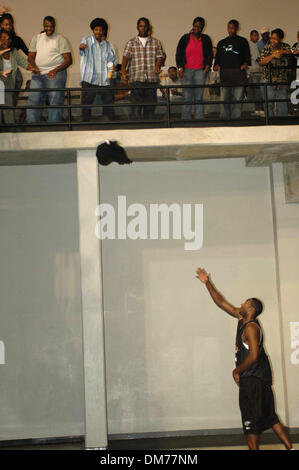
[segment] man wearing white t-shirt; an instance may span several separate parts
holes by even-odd
[[[63,36],[55,32],[55,18],[48,16],[43,21],[44,32],[34,36],[30,44],[29,49],[28,61],[33,68],[33,74],[30,89],[48,88],[49,90],[55,88],[65,88],[66,80],[66,70],[72,63],[72,58],[69,43]],[[28,106],[39,106],[45,104],[47,95],[50,106],[48,116],[48,122],[54,123],[62,120],[62,108],[54,108],[55,105],[63,105],[64,99],[64,91],[52,91],[46,92],[34,91],[29,93]],[[35,123],[40,121],[42,109],[27,109],[27,123]]]
[[[250,39],[249,43],[251,58],[251,66],[249,66],[247,70],[248,78],[250,83],[258,83],[258,84],[262,82],[262,68],[259,64],[260,56],[259,47],[258,49],[259,34],[257,30],[252,30],[250,34]],[[261,102],[262,98],[262,87],[258,86],[249,86],[247,92],[249,101],[254,101],[254,111],[251,115],[264,116],[263,105]]]

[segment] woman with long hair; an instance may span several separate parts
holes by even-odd
[[[19,66],[25,69],[30,69],[27,59],[16,50],[13,45],[13,37],[12,33],[3,29],[0,29],[0,79],[2,83],[1,88],[6,90],[11,89],[15,89],[15,84],[17,72]],[[7,124],[15,122],[13,109],[3,109],[2,114],[0,109],[0,122],[4,121]],[[9,92],[5,91],[5,104],[8,106],[13,106],[13,92]]]
[[[22,38],[17,35],[14,28],[14,19],[11,14],[6,12],[0,18],[0,29],[7,31],[12,33],[12,47],[18,51],[21,50],[28,58],[28,48]],[[17,90],[13,97],[13,103],[15,107],[17,104],[18,95],[19,91],[22,87],[23,82],[23,78],[21,73],[18,68],[15,79],[15,89]]]

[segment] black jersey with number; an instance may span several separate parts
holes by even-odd
[[[254,323],[258,326],[260,333],[259,349],[258,358],[251,366],[240,374],[240,378],[253,376],[258,378],[268,385],[272,385],[272,375],[269,360],[264,350],[263,345],[263,335],[262,330],[259,324],[258,320],[250,321],[244,324],[242,318],[238,323],[236,339],[236,365],[238,366],[245,360],[249,353],[249,346],[242,341],[242,336],[244,332],[246,326],[250,323]]]

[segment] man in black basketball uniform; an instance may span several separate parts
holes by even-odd
[[[259,450],[259,437],[262,432],[270,428],[274,431],[285,446],[287,450],[293,450],[289,436],[281,423],[275,411],[274,400],[271,387],[272,383],[272,374],[268,358],[263,347],[263,335],[257,317],[263,310],[262,304],[258,299],[252,298],[248,299],[238,309],[225,300],[223,296],[217,291],[211,282],[208,275],[204,269],[198,268],[196,277],[205,284],[213,300],[217,306],[239,320],[238,322],[236,342],[236,367],[233,371],[233,377],[236,383],[239,387],[239,403],[241,412],[244,434],[246,435],[248,446],[250,450]]]

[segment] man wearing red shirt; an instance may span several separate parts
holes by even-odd
[[[204,85],[205,83],[207,74],[212,64],[213,55],[212,50],[212,43],[210,37],[202,32],[205,25],[205,19],[198,17],[193,20],[193,27],[191,33],[183,35],[178,44],[176,54],[176,59],[179,76],[182,80],[182,85]],[[203,104],[196,104],[202,100],[204,87],[200,88],[183,88],[183,101],[190,102],[194,99],[195,103],[195,119],[204,119]],[[187,104],[182,106],[182,119],[189,120],[191,119],[192,104]]]

